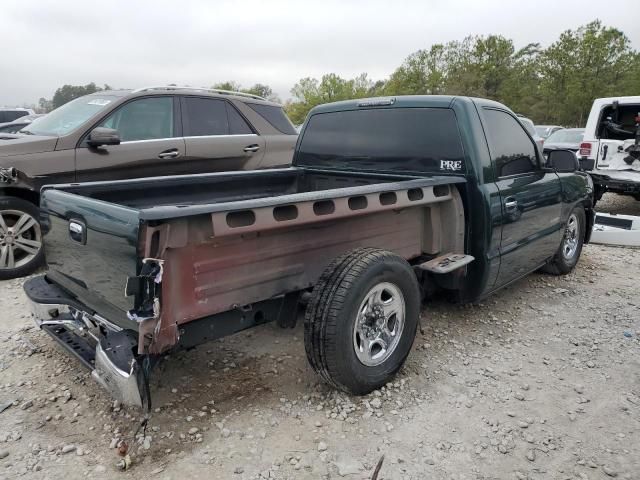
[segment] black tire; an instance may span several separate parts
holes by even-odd
[[[8,236],[0,222],[0,280],[4,280],[22,277],[32,273],[44,264],[44,251],[41,232],[39,222],[40,213],[38,207],[27,201],[19,198],[7,196],[0,196],[0,214],[5,219],[4,223],[9,227],[13,226],[12,222],[16,221],[20,218],[20,214],[26,214],[35,220],[36,224],[23,234],[25,239],[32,242],[39,241],[40,247],[37,252],[28,254],[26,251],[19,249],[14,249],[13,258],[13,268],[9,268],[8,253],[4,253],[2,258],[3,252],[8,252],[9,245]]]
[[[305,347],[309,364],[326,382],[343,391],[358,395],[366,394],[388,383],[402,366],[412,347],[420,314],[420,292],[416,276],[409,264],[396,254],[376,248],[358,248],[334,260],[322,274],[315,287],[305,315]],[[354,339],[359,338],[359,333],[354,332],[359,311],[367,295],[379,285],[392,285],[404,303],[404,321],[393,348],[389,349],[388,357],[376,365],[366,365],[357,357]],[[388,326],[386,320],[380,323]]]
[[[580,257],[584,241],[586,229],[586,215],[583,207],[575,207],[569,215],[561,243],[557,251],[551,261],[542,268],[544,272],[555,275],[564,275],[570,273],[576,265]],[[566,256],[566,251],[568,239],[575,232],[575,237],[576,245],[572,255]],[[570,234],[572,218],[578,222],[576,231]]]

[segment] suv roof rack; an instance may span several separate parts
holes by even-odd
[[[131,92],[135,93],[153,90],[192,90],[216,93],[224,95],[232,95],[246,97],[264,101],[268,100],[260,96],[248,93],[242,92],[211,88],[199,87],[186,86],[168,85],[163,86],[149,86],[136,89]]]

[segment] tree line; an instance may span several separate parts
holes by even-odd
[[[584,126],[594,99],[611,96],[640,95],[640,53],[632,48],[628,37],[620,30],[605,26],[598,19],[584,26],[563,32],[558,39],[545,49],[535,42],[517,50],[512,40],[499,35],[470,36],[460,41],[437,44],[410,54],[386,80],[372,81],[365,72],[353,79],[345,79],[332,73],[319,78],[302,78],[291,90],[294,99],[286,104],[288,114],[294,123],[301,123],[310,109],[317,104],[347,99],[383,95],[430,94],[465,95],[489,98],[503,103],[519,113],[525,114],[538,123],[557,124],[567,126]]]
[[[319,78],[303,77],[291,89],[292,98],[285,103],[286,111],[294,124],[302,123],[311,108],[322,103],[363,97],[426,94],[466,95],[494,99],[531,118],[537,123],[557,124],[567,126],[584,126],[594,98],[613,96],[640,95],[640,52],[632,48],[629,38],[621,31],[597,20],[576,29],[563,32],[556,41],[545,49],[535,42],[516,50],[512,40],[499,35],[469,36],[460,41],[437,44],[410,54],[386,79],[373,80],[365,72],[350,80],[331,72]],[[56,90],[52,100],[40,99],[40,110],[48,111],[82,95],[112,88],[91,83],[84,86],[66,85]],[[258,83],[247,89],[233,80],[213,85],[213,88],[246,92],[276,101],[281,101],[268,85]]]

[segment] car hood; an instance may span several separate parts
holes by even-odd
[[[580,148],[579,143],[561,142],[557,142],[552,143],[546,142],[544,144],[544,149],[547,150],[555,150],[562,149],[577,150]]]
[[[59,137],[27,135],[16,134],[0,133],[0,158],[18,155],[32,154],[54,151]]]

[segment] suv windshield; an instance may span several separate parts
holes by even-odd
[[[83,123],[99,111],[103,109],[117,97],[105,95],[101,96],[94,96],[92,95],[79,98],[71,101],[53,111],[40,119],[28,127],[21,130],[22,133],[51,136],[59,136],[67,134]]]

